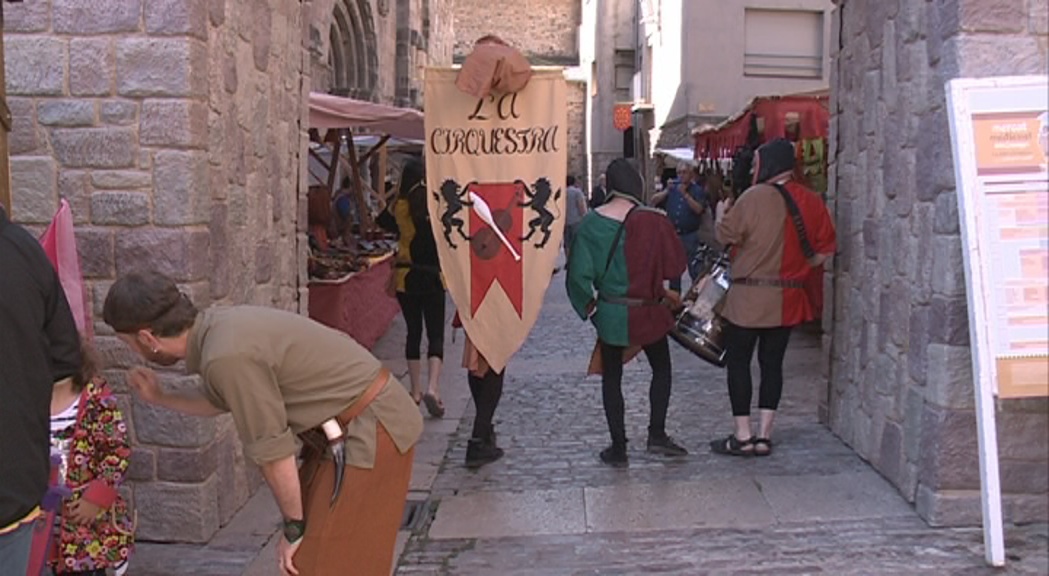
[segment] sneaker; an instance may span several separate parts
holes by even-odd
[[[600,460],[604,463],[616,467],[624,467],[628,465],[628,458],[626,448],[625,446],[617,445],[613,444],[600,452]]]
[[[673,457],[682,457],[688,455],[688,451],[683,447],[679,445],[668,435],[664,435],[660,437],[649,436],[647,443],[647,451],[650,453]]]
[[[466,468],[478,468],[489,463],[497,461],[504,455],[504,451],[492,442],[487,442],[480,439],[471,439],[468,444],[465,461]]]

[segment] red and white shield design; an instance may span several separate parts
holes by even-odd
[[[479,102],[455,88],[456,70],[428,69],[426,79],[427,183],[430,215],[445,280],[464,326],[473,343],[494,370],[501,371],[526,338],[536,320],[559,253],[564,223],[567,151],[566,136],[565,84],[561,70],[537,71],[525,89],[512,96],[494,96]]]

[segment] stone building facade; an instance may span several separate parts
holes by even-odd
[[[562,66],[568,69],[568,173],[584,181],[587,173],[585,99],[586,89],[585,78],[581,76],[577,68],[580,63],[578,32],[581,21],[581,2],[577,0],[517,0],[510,2],[494,2],[490,0],[454,0],[453,9],[454,28],[453,61],[459,64],[471,52],[475,41],[485,35],[494,34],[524,53],[533,65]]]
[[[951,78],[1045,73],[1047,68],[1047,2],[1043,0],[839,0],[832,71],[831,192],[839,239],[831,309],[825,314],[827,367],[831,388],[824,414],[832,428],[899,489],[926,520],[935,525],[974,525],[980,523],[980,486],[965,279],[944,83]],[[999,401],[998,430],[1005,518],[1012,522],[1046,521],[1049,516],[1049,479],[1046,444],[1049,427],[1049,399]]]
[[[341,1],[341,13],[371,14],[374,24],[345,28],[333,0],[41,0],[5,5],[4,32],[7,92],[14,123],[10,135],[13,219],[40,231],[50,220],[61,197],[72,205],[83,268],[95,314],[96,344],[108,377],[129,419],[134,447],[127,491],[137,510],[140,540],[205,542],[238,510],[261,481],[256,468],[245,463],[229,417],[202,419],[183,417],[133,401],[124,382],[124,369],[139,362],[100,321],[101,306],[111,281],[125,272],[148,266],[174,277],[198,305],[247,303],[306,312],[306,154],[309,90],[354,89],[353,95],[389,103],[422,101],[415,93],[421,80],[415,65],[451,61],[451,26],[444,0]],[[331,37],[366,46],[365,68],[332,72]],[[408,38],[430,34],[420,47],[405,51],[405,66],[398,64],[398,34],[402,24]],[[175,371],[160,374],[164,385],[177,389],[197,384]],[[351,60],[344,45],[339,57],[345,67]],[[363,31],[364,42],[340,34]],[[403,12],[411,22],[396,19]]]

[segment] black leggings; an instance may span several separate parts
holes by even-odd
[[[783,363],[792,327],[760,328],[745,328],[726,322],[724,328],[724,339],[726,350],[727,376],[730,400],[734,416],[748,416],[753,393],[750,366],[755,347],[757,346],[760,372],[759,409],[776,410],[780,401],[783,385]]]
[[[443,358],[443,354],[445,310],[445,293],[439,292],[412,294],[398,292],[397,296],[407,327],[407,338],[405,348],[405,357],[409,360],[418,360],[422,357],[420,351],[424,320],[426,329],[428,344],[428,358]]]
[[[602,397],[606,417],[613,444],[622,445],[626,443],[625,422],[625,405],[622,392],[623,358],[624,348],[601,342],[602,368]],[[671,391],[671,361],[667,337],[665,337],[643,348],[652,371],[652,377],[649,394],[650,404],[649,436],[660,437],[665,436],[665,425]]]
[[[482,376],[477,376],[472,373],[468,373],[468,381],[472,397],[475,404],[476,412],[472,432],[472,438],[488,439],[493,431],[493,423],[494,414],[502,395],[505,372],[496,373],[490,369]]]

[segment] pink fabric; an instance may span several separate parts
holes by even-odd
[[[73,219],[68,202],[62,198],[60,206],[51,223],[40,238],[44,250],[56,271],[66,296],[78,330],[82,337],[89,339],[93,336],[93,324],[91,318],[91,306],[82,275],[74,231]]]
[[[464,61],[456,80],[456,86],[462,91],[476,98],[483,98],[494,92],[501,94],[517,92],[523,89],[531,79],[532,71],[529,61],[516,49],[493,37],[489,37],[478,41],[473,51]]]
[[[345,333],[370,350],[386,332],[399,310],[397,300],[386,293],[386,285],[389,277],[393,272],[393,259],[389,258],[337,284],[312,282],[309,287],[309,317],[325,325]]]
[[[309,99],[310,110],[309,117],[309,128],[332,129],[341,128],[360,129],[375,133],[388,134],[395,138],[421,140],[425,136],[424,132],[423,115],[420,111],[408,108],[401,108],[320,93],[311,92]]]

